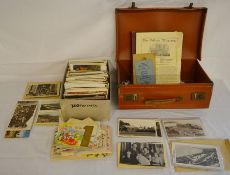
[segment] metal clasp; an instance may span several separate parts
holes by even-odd
[[[206,93],[204,92],[193,92],[191,95],[191,100],[205,100],[206,96]]]
[[[138,94],[124,94],[123,100],[126,102],[133,102],[138,101]]]

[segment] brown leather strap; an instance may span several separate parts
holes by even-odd
[[[161,104],[172,103],[181,101],[184,99],[181,97],[174,97],[176,98],[161,99],[148,99],[143,102],[148,105],[153,104]]]

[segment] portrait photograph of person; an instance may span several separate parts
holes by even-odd
[[[132,167],[137,168],[137,167],[142,168],[144,168],[165,167],[165,160],[163,144],[162,143],[142,142],[120,142],[118,146],[118,167],[125,168],[125,167],[130,168]]]

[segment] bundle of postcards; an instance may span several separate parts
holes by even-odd
[[[229,152],[229,143],[224,140],[220,139],[214,139],[216,138],[211,139],[205,138],[207,135],[201,119],[197,118],[190,117],[188,118],[169,119],[165,119],[162,121],[169,143],[169,147],[171,150],[172,159],[172,163],[174,166],[175,172],[189,172],[207,170],[224,170],[225,159],[224,158],[225,152]]]
[[[111,127],[101,124],[100,122],[92,120],[91,118],[87,118],[83,120],[80,120],[71,118],[66,122],[60,123],[58,127],[55,132],[54,140],[51,151],[51,159],[97,159],[106,157],[112,155]]]
[[[167,165],[167,159],[166,154],[165,147],[162,140],[161,127],[160,120],[158,119],[128,118],[122,118],[118,120],[118,137],[129,137],[132,141],[126,142],[122,142],[118,143],[118,167],[121,168],[165,168]],[[139,138],[138,140],[135,138]]]
[[[100,59],[96,60],[92,59],[86,59],[82,60],[78,59],[79,60],[70,60],[68,64],[66,76],[64,82],[64,93],[63,97],[66,98],[88,99],[108,99],[109,93],[109,82],[108,65],[108,61],[104,59]]]

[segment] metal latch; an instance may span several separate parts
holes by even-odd
[[[138,94],[124,94],[123,99],[125,102],[134,102],[138,100]]]
[[[205,100],[206,96],[206,93],[204,92],[193,92],[191,95],[191,100]]]

